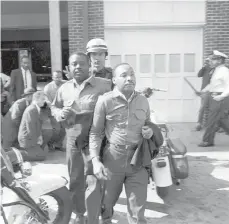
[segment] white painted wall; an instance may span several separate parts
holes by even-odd
[[[159,24],[192,23],[205,23],[205,1],[202,0],[198,1],[188,0],[190,1],[104,1],[104,17],[106,26],[118,24],[120,25],[131,24]]]

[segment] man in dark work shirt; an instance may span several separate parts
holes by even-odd
[[[210,65],[210,60],[208,57],[206,60],[205,58],[204,66],[200,69],[198,73],[198,77],[202,77],[202,81],[201,90],[205,88],[210,82],[211,76],[213,71]],[[201,105],[199,110],[198,123],[196,127],[196,131],[200,131],[203,127],[204,115],[208,100],[208,93],[201,95]]]

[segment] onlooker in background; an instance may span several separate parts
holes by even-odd
[[[208,93],[203,93],[205,94],[201,94],[201,105],[199,111],[198,121],[198,125],[196,127],[196,131],[200,131],[203,127],[205,120],[206,122],[207,116],[206,118],[207,114],[206,114],[208,111]],[[210,58],[206,58],[208,59],[205,59],[204,65],[200,70],[198,73],[198,77],[201,77],[202,79],[202,81],[201,90],[205,88],[210,82],[211,76],[211,71],[212,69],[210,65]]]
[[[46,98],[44,92],[40,91],[34,93],[33,97],[32,102],[26,109],[24,112],[19,129],[18,138],[19,144],[22,150],[25,150],[27,153],[25,160],[30,161],[42,161],[46,158],[46,154],[44,150],[45,146],[43,143],[44,142],[42,136],[42,122],[40,116],[40,111],[42,107],[45,107],[46,103]]]
[[[210,95],[209,100],[209,117],[206,124],[206,129],[203,136],[203,139],[199,146],[204,147],[214,146],[214,142],[215,134],[219,126],[223,128],[229,134],[229,121],[224,115],[225,110],[229,106],[227,104],[229,96],[229,69],[225,65],[225,60],[228,56],[218,51],[213,51],[212,62],[213,67],[215,68],[209,85],[206,86],[201,92],[209,92]]]
[[[54,118],[51,114],[50,108],[48,108],[47,111],[51,123],[52,129],[53,130],[49,130],[47,127],[46,133],[48,132],[52,132],[51,136],[52,136],[48,144],[49,145],[49,149],[58,150],[64,151],[62,146],[65,135],[65,130],[61,123],[56,121],[55,116]],[[57,90],[61,87],[60,86],[66,82],[67,81],[63,80],[63,76],[61,71],[55,71],[52,76],[52,79],[53,81],[47,84],[44,88],[44,92],[47,98],[49,106],[51,105],[56,95]]]
[[[0,73],[0,77],[1,79],[5,90],[8,90],[10,85],[11,78],[7,75],[3,73]]]
[[[3,140],[2,145],[4,149],[4,150],[8,150],[11,147],[18,147],[18,134],[19,128],[23,114],[27,106],[29,106],[32,100],[32,96],[35,91],[35,90],[31,88],[27,88],[22,96],[23,98],[16,101],[11,107],[3,119],[2,124],[2,134]]]
[[[63,80],[63,76],[61,71],[55,71],[54,73],[53,71],[52,79],[53,81],[47,84],[44,88],[44,92],[50,104],[50,106],[53,101],[55,97],[57,91],[62,84],[66,82],[67,81]]]
[[[8,111],[11,105],[10,93],[9,92],[5,90],[2,78],[0,78],[0,83],[1,87],[0,85],[1,97],[1,115],[4,116]]]
[[[24,89],[29,88],[34,88],[36,91],[37,87],[37,83],[36,74],[30,70],[30,64],[29,57],[27,56],[22,56],[21,61],[21,68],[14,70],[11,73],[10,92],[12,99],[13,102],[20,98],[22,97],[20,96],[24,93]]]

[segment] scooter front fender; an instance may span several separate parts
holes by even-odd
[[[47,174],[45,175],[33,175],[26,178],[25,177],[25,181],[29,184],[30,189],[29,193],[31,197],[35,200],[39,197],[43,195],[47,194],[64,186],[67,184],[67,180],[63,177],[58,176],[58,175]],[[3,204],[16,202],[21,200],[16,194],[9,189],[7,188],[3,188],[3,195],[2,202]]]
[[[173,184],[171,174],[170,163],[168,157],[169,156],[164,156],[166,157],[156,157],[156,158],[152,160],[151,165],[152,163],[153,178],[156,186],[159,187],[167,187],[172,185]],[[164,162],[167,164],[163,167],[159,167],[158,168],[157,163],[159,160]]]

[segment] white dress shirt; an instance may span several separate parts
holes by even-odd
[[[25,88],[32,88],[32,78],[30,70],[25,70],[22,68],[21,67],[23,77],[24,85]]]
[[[218,92],[223,94],[221,95],[225,97],[229,95],[229,70],[225,65],[221,65],[217,67],[216,67],[214,72],[210,81],[210,83],[208,87],[209,92]]]

